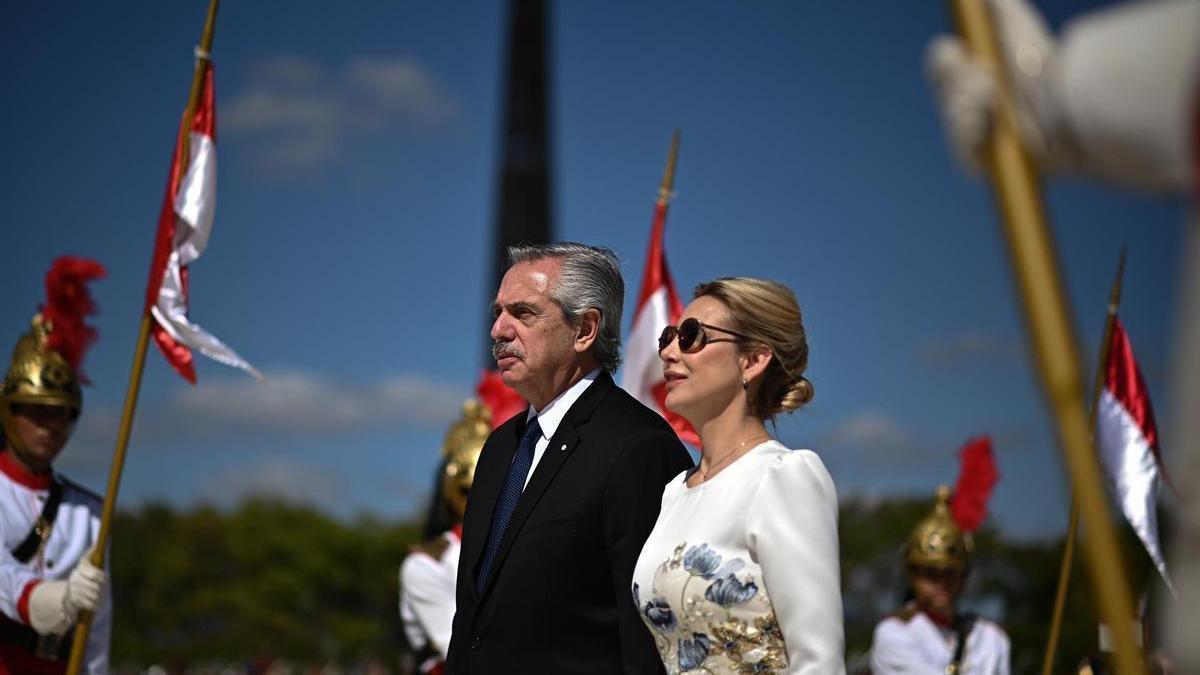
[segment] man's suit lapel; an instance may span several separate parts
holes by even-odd
[[[488,582],[483,591],[484,596],[500,575],[506,557],[522,527],[569,456],[581,440],[577,427],[587,421],[595,409],[607,396],[615,385],[610,375],[603,371],[567,412],[538,463],[519,501],[500,545]]]

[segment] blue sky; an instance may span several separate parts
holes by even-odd
[[[820,451],[844,495],[925,494],[956,476],[955,450],[971,435],[992,433],[1003,476],[993,504],[996,523],[1021,535],[1051,534],[1064,527],[1067,500],[1062,469],[1026,354],[1011,278],[987,188],[951,160],[922,71],[924,45],[949,26],[942,3],[557,2],[551,9],[555,216],[558,237],[611,246],[624,261],[630,323],[654,198],[672,128],[682,129],[683,142],[666,243],[670,265],[681,290],[718,275],[745,274],[778,279],[795,289],[808,323],[815,402],[777,426],[784,442]],[[501,2],[225,3],[220,12],[214,49],[218,107],[219,204],[210,248],[192,268],[192,317],[268,374],[265,386],[212,362],[199,363],[199,385],[192,389],[151,352],[121,494],[123,506],[150,499],[228,505],[250,493],[271,493],[344,515],[404,516],[423,507],[444,428],[475,383],[491,293],[488,264],[495,199],[504,14]],[[166,169],[206,2],[27,4],[12,7],[0,33],[3,90],[0,216],[8,254],[0,268],[0,335],[14,342],[42,298],[42,274],[63,252],[96,257],[110,276],[96,285],[101,341],[89,355],[85,418],[60,465],[86,485],[103,488],[127,378]],[[1047,189],[1048,205],[1088,365],[1093,361],[1116,257],[1123,242],[1129,245],[1123,315],[1166,424],[1165,382],[1184,203],[1065,179]],[[1042,3],[1054,26],[1097,2]]]

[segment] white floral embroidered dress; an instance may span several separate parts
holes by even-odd
[[[633,599],[652,634],[669,674],[704,673],[715,675],[739,673],[843,673],[843,624],[839,576],[836,493],[831,478],[817,455],[807,450],[791,450],[774,440],[758,445],[704,483],[689,489],[682,473],[666,486],[658,521],[644,545],[634,572]]]

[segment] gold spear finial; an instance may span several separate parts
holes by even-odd
[[[668,203],[673,195],[673,191],[674,177],[680,141],[680,132],[677,128],[673,133],[666,166],[658,194],[657,201],[658,205],[664,205]]]
[[[1111,291],[1108,311],[1110,315],[1116,315],[1120,302],[1123,274],[1126,257],[1127,247],[1122,244],[1116,275]]]

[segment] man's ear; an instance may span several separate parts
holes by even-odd
[[[598,337],[599,333],[601,314],[599,310],[594,308],[589,308],[582,313],[577,320],[574,343],[574,348],[577,353],[583,353],[592,347]]]

